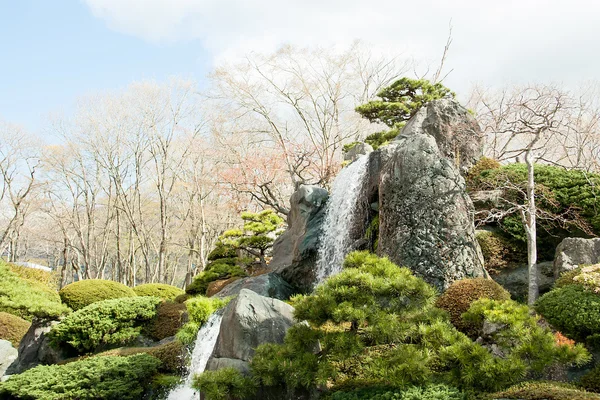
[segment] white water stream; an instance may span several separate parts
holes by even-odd
[[[345,256],[349,253],[351,245],[350,230],[352,226],[358,206],[358,200],[367,171],[368,155],[364,155],[340,171],[334,180],[329,198],[327,202],[318,254],[316,275],[318,284],[328,277],[341,272]]]
[[[223,315],[223,311],[217,311],[211,315],[206,323],[202,326],[197,335],[192,355],[191,364],[184,382],[176,387],[169,393],[168,400],[199,400],[199,393],[191,387],[194,375],[204,372],[208,361],[212,353],[220,331],[220,327]]]

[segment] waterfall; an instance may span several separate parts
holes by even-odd
[[[350,252],[351,243],[350,231],[353,224],[364,179],[366,175],[369,156],[363,155],[355,161],[341,170],[334,180],[330,195],[327,203],[318,252],[316,275],[318,284],[328,277],[341,271],[345,256]]]
[[[203,324],[197,335],[192,355],[191,364],[188,371],[188,374],[183,383],[179,385],[170,392],[167,400],[199,400],[199,393],[191,387],[194,375],[199,374],[203,372],[212,353],[218,337],[223,314],[222,310],[216,312],[211,315],[205,324]]]

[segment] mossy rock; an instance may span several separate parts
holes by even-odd
[[[143,296],[158,297],[164,300],[174,300],[176,297],[185,293],[183,290],[175,286],[159,283],[151,283],[147,284],[144,284],[134,287],[133,290],[138,296]]]
[[[486,298],[488,299],[501,301],[510,299],[510,294],[501,286],[492,280],[483,278],[475,278],[473,279],[466,279],[455,282],[436,300],[436,306],[448,312],[452,323],[457,329],[472,337],[478,336],[477,328],[471,323],[463,320],[462,314],[469,310],[471,304],[477,300]]]
[[[217,294],[218,293],[225,287],[231,283],[239,279],[241,279],[241,277],[232,277],[228,279],[223,279],[210,282],[207,287],[206,294],[207,297],[211,297]]]
[[[20,342],[23,337],[27,332],[31,324],[30,322],[11,314],[3,312],[0,312],[0,339],[6,340],[10,341],[13,345],[13,347],[18,348]]]
[[[600,395],[593,393],[587,392],[571,385],[555,382],[546,382],[539,381],[535,382],[528,382],[519,384],[511,387],[503,391],[489,395],[488,399],[508,399],[531,400],[600,400]]]
[[[174,336],[177,332],[187,321],[187,309],[185,304],[169,302],[163,302],[158,307],[156,316],[148,325],[146,332],[153,340],[161,340],[171,336]]]
[[[74,310],[79,310],[91,304],[104,300],[128,297],[133,297],[137,296],[133,289],[118,282],[108,280],[94,279],[89,279],[76,282],[69,284],[59,291],[62,302]]]
[[[162,345],[150,347],[125,347],[114,349],[97,354],[97,356],[129,356],[139,354],[148,354],[160,360],[161,364],[158,371],[169,373],[175,373],[182,372],[186,366],[185,359],[184,348],[183,344],[176,340]]]

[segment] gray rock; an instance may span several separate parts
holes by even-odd
[[[226,286],[214,296],[216,297],[223,298],[236,295],[243,289],[248,289],[262,296],[269,297],[281,300],[286,300],[295,293],[293,287],[284,280],[278,275],[274,273],[269,273],[258,276],[239,279]]]
[[[290,199],[290,212],[288,216],[288,228],[273,245],[273,257],[269,266],[286,281],[303,291],[310,290],[315,277],[314,273],[317,250],[321,228],[324,216],[325,206],[328,196],[327,190],[316,186],[301,185],[299,189],[293,193]]]
[[[373,152],[373,147],[367,143],[363,142],[359,142],[352,147],[349,151],[344,154],[344,161],[348,161],[352,162],[356,160],[359,156],[368,154]]]
[[[488,190],[484,191],[478,191],[470,193],[470,197],[474,205],[477,209],[487,207],[498,207],[501,205],[503,190]]]
[[[505,288],[511,295],[513,299],[523,300],[527,298],[528,292],[528,268],[526,264],[518,267],[502,271],[501,273],[491,276],[493,280]],[[543,294],[549,291],[552,287],[555,281],[552,262],[542,262],[538,264],[538,282],[540,294]]]
[[[449,125],[431,122],[427,109],[422,109],[403,129],[395,140],[397,146],[391,158],[382,169],[379,191],[379,254],[388,256],[393,262],[408,268],[443,292],[453,281],[460,279],[487,276],[483,266],[483,257],[475,235],[473,219],[474,207],[465,190],[465,182],[454,163],[440,150],[435,136],[425,133],[433,126],[441,126],[450,132],[458,130]],[[450,134],[445,132],[438,135],[442,140]],[[424,124],[426,120],[430,121],[427,129],[416,122]]]
[[[208,360],[205,370],[210,371],[214,371],[225,368],[233,368],[239,371],[244,375],[250,375],[250,366],[249,362],[237,359],[227,358],[212,358]]]
[[[45,321],[34,319],[29,329],[21,341],[18,350],[18,357],[10,366],[5,373],[10,374],[17,374],[34,367],[38,365],[46,365],[55,364],[69,357],[63,351],[55,349],[50,346],[50,341],[47,334],[58,321]]]
[[[10,341],[4,340],[0,340],[0,377],[4,375],[9,366],[17,359],[18,355],[18,351],[12,345]]]
[[[262,343],[282,343],[288,329],[294,324],[293,307],[279,300],[262,296],[243,288],[237,297],[228,304],[224,311],[220,332],[214,349],[211,358],[224,358],[237,359],[243,361],[250,361],[256,348]]]
[[[452,99],[439,99],[431,102],[420,110],[406,125],[401,132],[405,135],[412,134],[424,134],[432,136],[437,143],[440,153],[458,167],[461,174],[465,174],[481,157],[483,153],[483,135],[480,127],[475,118],[460,103]],[[402,140],[399,135],[396,140]]]
[[[579,238],[566,238],[556,248],[554,263],[554,275],[557,279],[562,273],[576,268],[580,265],[600,263],[600,238],[591,239]]]

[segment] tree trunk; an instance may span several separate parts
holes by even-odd
[[[528,261],[528,303],[530,306],[534,304],[539,295],[538,279],[536,231],[536,214],[535,191],[534,168],[534,156],[530,147],[526,154],[526,162],[528,174],[527,189],[527,209],[525,213],[526,220],[525,225],[527,237]]]

